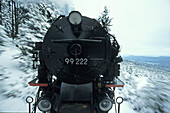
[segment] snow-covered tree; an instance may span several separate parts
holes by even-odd
[[[0,0],[0,25],[2,25],[2,12],[1,12],[2,0]]]
[[[107,7],[105,5],[104,10],[101,14],[101,17],[100,15],[98,20],[100,23],[101,21],[103,26],[107,31],[111,31],[110,27],[111,25],[112,27],[111,22],[113,18],[110,18],[109,13],[109,11]]]

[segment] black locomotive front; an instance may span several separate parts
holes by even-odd
[[[37,78],[28,83],[32,86],[40,86],[36,96],[34,111],[38,105],[38,109],[45,113],[47,112],[54,113],[68,113],[72,112],[77,113],[107,113],[112,107],[113,101],[115,100],[114,95],[114,88],[112,89],[109,87],[123,87],[124,84],[118,79],[120,66],[118,63],[122,61],[121,57],[118,57],[119,45],[116,40],[114,36],[110,35],[105,29],[105,25],[101,25],[98,21],[81,15],[78,11],[72,11],[67,17],[63,16],[58,17],[52,24],[45,36],[43,42],[37,42],[34,51],[34,63],[38,61],[39,62],[38,69],[38,74]],[[111,42],[110,38],[113,38],[112,44]]]
[[[51,74],[55,75],[62,81],[67,83],[80,84],[90,82],[92,81],[100,75],[105,73],[109,64],[110,63],[111,63],[114,57],[115,57],[113,52],[117,52],[112,49],[112,46],[110,42],[110,37],[106,31],[105,30],[99,23],[99,22],[94,19],[89,18],[84,16],[80,16],[82,15],[74,10],[68,17],[63,17],[57,21],[55,21],[49,29],[46,35],[45,36],[42,46],[42,58],[45,64],[45,65]]]

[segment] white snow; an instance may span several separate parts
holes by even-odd
[[[33,95],[33,90],[34,92],[35,88],[28,87],[27,83],[28,83],[27,79],[29,76],[21,70],[20,71],[20,67],[21,59],[14,59],[16,56],[17,58],[16,53],[20,53],[21,52],[17,47],[12,44],[12,41],[10,38],[8,41],[8,46],[6,47],[4,47],[0,48],[4,51],[0,56],[1,61],[0,62],[0,84],[0,93],[1,91],[0,98],[0,112],[10,112],[15,111],[19,112],[27,110],[26,109],[26,104],[24,99],[29,95]],[[30,76],[31,79],[33,75],[31,73]],[[11,42],[11,45],[9,45],[10,44]]]
[[[130,61],[126,61],[122,63],[121,68],[121,74],[120,78],[125,82],[125,86],[122,90],[118,91],[124,98],[125,102],[129,104],[133,110],[138,113],[168,113],[170,109],[170,108],[168,105],[169,102],[170,104],[170,87],[169,89],[170,81],[170,72],[169,70],[153,66],[154,65],[142,64]]]

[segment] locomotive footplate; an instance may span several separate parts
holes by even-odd
[[[63,103],[60,108],[59,112],[56,113],[91,113],[91,104],[89,103]]]
[[[105,83],[105,87],[124,87],[124,83],[117,77],[118,78],[114,78],[114,80],[110,81],[106,81]]]
[[[36,78],[34,79],[28,83],[30,86],[37,86],[48,87],[48,83],[39,83],[39,82],[38,78]]]

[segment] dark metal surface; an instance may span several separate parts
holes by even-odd
[[[91,102],[93,98],[92,95],[93,97],[92,87],[92,83],[90,83],[78,85],[63,83],[62,82],[60,96],[61,101],[74,101],[79,102],[77,101],[81,102],[84,101],[88,102],[87,101]]]
[[[57,43],[70,43],[74,41],[85,42],[98,42],[98,43],[102,42],[102,40],[98,40],[90,39],[75,39],[77,40],[73,39],[75,40],[71,39],[61,39],[57,40],[51,40],[52,42]],[[104,37],[103,38],[104,40]]]
[[[81,84],[91,82],[105,71],[111,61],[111,46],[110,39],[105,30],[100,24],[100,23],[93,19],[86,17],[83,16],[82,19],[80,35],[78,37],[74,35],[73,30],[72,32],[72,27],[68,21],[67,22],[67,17],[65,17],[53,23],[51,27],[49,29],[43,41],[41,55],[42,53],[42,58],[47,68],[52,75],[56,75],[60,80],[67,83],[76,84]],[[64,57],[73,58],[73,59],[78,58],[86,58],[90,59],[88,66],[69,66],[65,65]],[[104,60],[90,60],[93,59],[99,59],[99,58]]]
[[[90,83],[78,85],[63,83],[61,85],[60,99],[60,103],[59,107],[60,106],[57,113],[90,113],[94,110],[91,109],[93,109],[92,104],[93,106],[93,94],[92,83]]]

